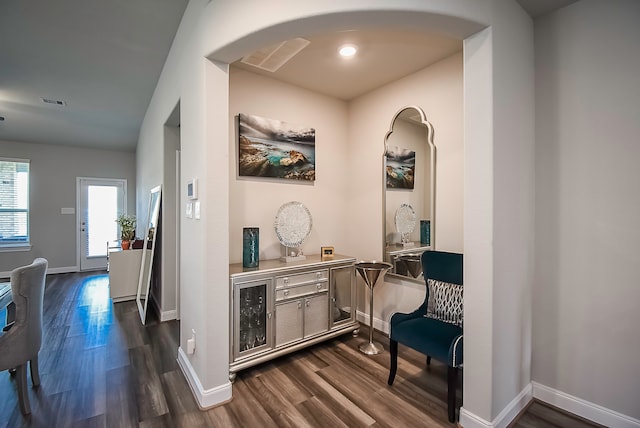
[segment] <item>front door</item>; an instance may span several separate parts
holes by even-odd
[[[108,242],[120,239],[117,224],[115,220],[119,214],[126,213],[126,180],[113,179],[77,178],[77,185],[79,198],[78,203],[79,251],[80,271],[105,269],[107,264],[107,250]]]

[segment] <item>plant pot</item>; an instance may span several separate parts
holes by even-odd
[[[122,240],[121,242],[121,246],[123,250],[128,250],[130,247],[130,241],[128,240]]]

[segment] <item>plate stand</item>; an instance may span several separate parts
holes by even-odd
[[[284,262],[288,262],[301,261],[306,260],[306,256],[302,255],[302,250],[298,247],[289,247],[282,245],[281,246],[283,256],[279,259]]]

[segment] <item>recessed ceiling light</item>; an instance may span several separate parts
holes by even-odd
[[[345,58],[350,58],[354,56],[357,52],[357,47],[353,45],[345,45],[341,47],[340,46],[339,53],[340,55]]]

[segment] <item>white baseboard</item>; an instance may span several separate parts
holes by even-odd
[[[160,320],[161,322],[178,319],[177,318],[177,310],[171,310],[169,311],[159,311],[160,313]]]
[[[229,401],[232,397],[232,386],[231,381],[217,387],[207,390],[204,389],[188,358],[180,346],[178,349],[178,363],[190,387],[198,405],[201,410],[204,410]]]
[[[478,416],[470,412],[463,407],[460,410],[459,424],[465,428],[506,428],[526,406],[532,400],[532,387],[529,383],[500,413],[493,421],[489,422]]]
[[[151,297],[151,301],[154,307],[156,313],[159,314],[159,319],[161,322],[178,319],[177,318],[177,310],[162,311],[157,301],[156,297],[152,293]]]
[[[640,420],[633,418],[584,400],[532,381],[533,397],[539,400],[584,418],[609,427],[616,428],[640,428]]]
[[[389,334],[389,323],[378,318],[374,316],[373,323],[375,331],[376,329],[384,333]],[[369,327],[369,316],[367,313],[357,310],[356,313],[356,320],[365,325]]]

